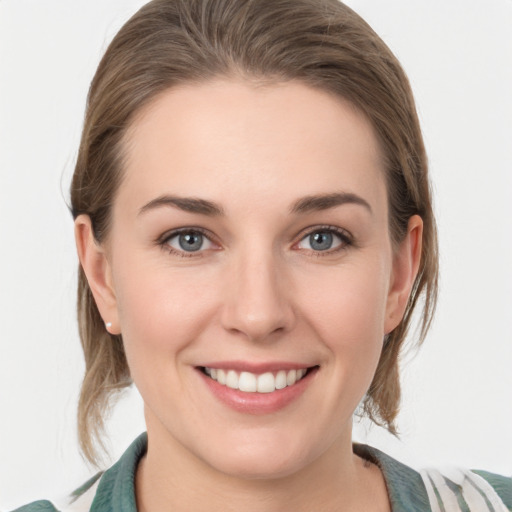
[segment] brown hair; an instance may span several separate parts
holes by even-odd
[[[350,101],[369,119],[382,145],[386,165],[391,235],[396,245],[405,235],[410,216],[420,214],[424,224],[422,255],[419,271],[402,322],[386,339],[376,373],[363,405],[364,411],[374,422],[385,426],[394,433],[400,398],[398,357],[418,302],[423,294],[419,343],[423,340],[431,321],[436,304],[438,267],[436,230],[433,215],[426,156],[412,93],[406,76],[396,58],[368,24],[349,8],[336,0],[153,0],[139,10],[122,28],[111,43],[100,63],[89,92],[84,127],[71,189],[72,215],[87,214],[91,219],[95,237],[101,243],[108,233],[111,208],[122,174],[123,138],[136,113],[159,93],[180,83],[204,82],[217,76],[235,76],[274,82],[296,80]],[[80,268],[78,291],[78,317],[86,367],[79,403],[79,436],[83,452],[89,460],[95,461],[94,437],[100,442],[104,415],[114,391],[129,385],[131,381],[121,337],[107,334],[84,274]]]

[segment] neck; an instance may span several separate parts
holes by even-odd
[[[329,511],[388,510],[387,494],[380,470],[354,455],[349,435],[340,435],[329,449],[308,464],[285,476],[257,478],[243,478],[221,472],[189,452],[183,445],[168,436],[164,443],[157,432],[152,432],[148,425],[148,452],[139,465],[136,477],[137,508],[139,512],[165,511],[182,512],[206,508],[212,512],[226,512],[243,510],[247,512],[281,512],[288,509],[297,512],[316,510]]]

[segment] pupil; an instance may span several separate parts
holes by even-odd
[[[312,249],[320,251],[327,250],[331,248],[333,240],[332,234],[327,232],[318,232],[310,235],[310,245]]]
[[[179,236],[179,244],[182,249],[190,252],[199,250],[201,248],[203,239],[202,235],[199,233],[186,233]]]

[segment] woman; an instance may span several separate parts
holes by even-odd
[[[367,415],[393,432],[399,403],[398,356],[414,311],[423,293],[422,337],[428,329],[436,300],[437,248],[424,148],[412,98],[405,74],[385,45],[357,15],[336,1],[159,1],[150,2],[124,26],[108,49],[91,86],[87,115],[71,192],[77,245],[82,268],[79,285],[79,320],[87,368],[78,412],[83,452],[94,461],[92,438],[101,430],[101,418],[112,392],[134,381],[144,400],[148,435],[139,438],[115,467],[84,485],[75,504],[93,510],[193,510],[206,505],[211,509],[428,510],[464,501],[474,510],[510,508],[510,480],[490,474],[459,473],[448,480],[436,473],[421,475],[372,448],[351,445],[352,416],[360,401]]]

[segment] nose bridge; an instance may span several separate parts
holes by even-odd
[[[238,332],[255,341],[262,341],[268,338],[271,334],[289,329],[293,322],[293,311],[286,292],[286,278],[282,261],[269,247],[265,251],[261,246],[257,249],[247,248],[232,257],[228,271],[231,277],[227,280],[229,300],[224,304],[223,317],[223,322],[226,329]]]

